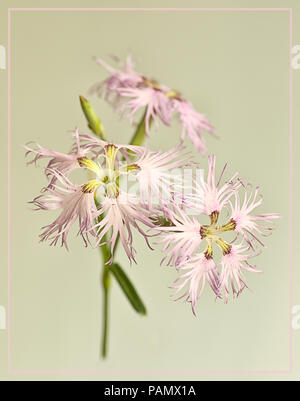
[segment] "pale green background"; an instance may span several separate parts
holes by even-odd
[[[12,370],[104,370],[103,374],[66,376],[71,379],[199,379],[278,379],[299,378],[299,331],[295,332],[294,375],[206,375],[190,371],[251,370],[289,370],[289,251],[288,223],[289,209],[289,152],[289,16],[288,12],[14,12],[12,18],[12,228]],[[121,249],[117,258],[130,275],[147,304],[148,316],[142,319],[133,312],[116,284],[112,290],[109,360],[102,362],[99,357],[102,304],[102,294],[99,281],[101,267],[97,250],[85,249],[80,240],[73,237],[70,242],[70,252],[38,243],[39,228],[52,220],[51,214],[29,212],[26,202],[34,197],[45,183],[41,168],[25,167],[24,153],[20,145],[34,139],[47,147],[67,152],[71,143],[69,133],[76,125],[84,131],[86,127],[79,105],[78,94],[86,95],[91,85],[107,76],[104,70],[91,60],[94,55],[106,58],[111,52],[124,58],[129,51],[139,61],[137,69],[180,91],[214,123],[221,140],[206,137],[210,152],[217,155],[219,170],[227,160],[231,172],[238,170],[242,177],[261,187],[264,197],[262,212],[278,212],[283,216],[274,235],[266,241],[268,246],[263,255],[257,258],[257,265],[265,271],[263,275],[248,275],[250,289],[238,300],[226,305],[216,301],[208,290],[199,302],[197,319],[192,316],[188,305],[171,301],[168,287],[177,275],[174,271],[160,266],[161,253],[148,250],[141,239],[137,236],[138,266],[130,265]],[[108,137],[118,142],[128,141],[132,130],[127,121],[120,121],[103,100],[93,97],[92,101],[101,117]],[[282,7],[297,6],[297,1],[166,2],[151,2],[151,6],[221,6]],[[175,123],[172,128],[160,127],[158,132],[153,131],[149,146],[153,149],[167,149],[178,142],[180,127]],[[3,172],[3,194],[6,181],[6,72],[0,72],[3,144],[1,164]],[[7,332],[0,332],[0,376],[7,377],[6,351]],[[112,6],[111,2],[66,2],[51,2],[51,7]],[[7,286],[6,263],[2,263],[0,273],[0,304],[6,306]],[[3,195],[3,255],[6,251],[6,199]],[[6,34],[6,11],[4,3],[1,7],[1,35],[3,44]],[[299,276],[296,259],[294,280],[295,292],[294,304],[299,304]],[[17,2],[7,2],[9,6],[34,7],[46,2]],[[114,2],[113,6],[147,6],[146,2]],[[300,7],[295,7],[294,20],[300,20]],[[295,71],[294,86],[299,85],[300,72]],[[299,94],[295,93],[294,111],[299,107]],[[122,374],[114,371],[132,369],[135,373]],[[205,169],[207,161],[194,153]],[[166,370],[179,370],[187,373],[162,373]],[[137,372],[157,370],[161,372],[148,374]],[[295,201],[300,189],[295,186]],[[295,137],[298,125],[295,115]],[[295,149],[300,145],[295,138]],[[48,379],[59,378],[49,374]],[[295,31],[296,41],[300,33]]]

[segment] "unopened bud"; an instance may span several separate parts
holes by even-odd
[[[80,100],[81,106],[87,120],[88,124],[88,126],[94,134],[98,136],[103,140],[105,140],[104,133],[104,129],[99,118],[91,105],[89,101],[82,96],[80,96]]]

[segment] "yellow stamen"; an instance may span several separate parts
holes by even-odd
[[[221,248],[223,255],[227,255],[228,254],[231,252],[232,246],[225,241],[221,238],[217,238],[215,242],[216,242],[217,245]]]
[[[204,254],[205,254],[206,259],[212,259],[213,255],[213,249],[212,242],[213,241],[209,240],[207,242],[207,248]]]
[[[109,178],[110,182],[113,178],[115,169],[115,162],[118,149],[115,145],[111,144],[106,146],[105,145],[106,164],[107,174]]]
[[[94,173],[99,177],[103,177],[104,173],[103,174],[103,169],[96,163],[92,160],[86,157],[83,157],[78,159],[78,164],[79,162],[80,167],[86,168],[90,171]]]
[[[137,173],[142,170],[141,169],[137,164],[130,164],[132,165],[128,165],[127,168],[127,172],[130,173]]]
[[[158,82],[154,80],[151,80],[147,78],[144,78],[144,81],[147,86],[152,87],[152,88],[157,90],[161,90],[161,88]]]
[[[211,225],[215,226],[217,222],[219,217],[219,212],[217,211],[215,211],[211,213],[210,217],[211,221]]]
[[[229,222],[224,225],[218,228],[222,232],[231,231],[235,230],[236,226],[236,223],[232,218]]]
[[[86,183],[87,184],[82,185],[82,192],[87,193],[91,193],[95,191],[102,183],[100,180],[92,180]]]
[[[109,198],[117,198],[119,195],[119,190],[117,184],[113,182],[111,182],[106,185],[106,193]]]
[[[211,220],[211,224],[210,226],[206,225],[201,226],[200,233],[201,237],[204,238],[214,237],[219,235],[225,232],[232,231],[234,231],[236,227],[236,223],[232,218],[227,224],[220,226],[216,226],[217,221],[219,216],[219,212],[213,212],[210,216]]]
[[[170,99],[180,99],[180,95],[181,97],[180,93],[174,90],[169,90],[171,91],[165,92],[165,96]]]

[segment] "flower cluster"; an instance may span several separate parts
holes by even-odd
[[[40,237],[41,241],[49,241],[51,245],[60,244],[68,249],[68,237],[72,226],[78,222],[78,233],[86,245],[109,246],[111,256],[107,264],[113,262],[115,248],[119,238],[130,261],[135,261],[136,252],[133,245],[133,228],[142,235],[150,248],[149,237],[154,235],[163,246],[164,256],[162,262],[177,269],[179,276],[173,286],[175,298],[190,302],[194,315],[197,302],[207,283],[217,298],[223,299],[227,303],[231,294],[237,298],[247,286],[244,272],[260,272],[250,261],[264,245],[261,238],[272,233],[272,220],[279,218],[279,214],[255,214],[254,210],[263,203],[258,189],[243,183],[236,172],[228,181],[223,182],[226,165],[217,181],[216,176],[216,156],[209,156],[207,175],[199,180],[192,179],[188,184],[184,181],[185,168],[199,165],[191,162],[189,153],[184,150],[183,139],[188,134],[198,152],[204,155],[207,151],[203,134],[204,130],[212,134],[214,130],[206,118],[195,110],[192,104],[179,93],[135,71],[133,61],[128,57],[125,64],[116,69],[108,65],[101,59],[96,60],[109,71],[110,75],[106,80],[94,86],[91,90],[101,95],[105,92],[105,99],[123,113],[127,111],[132,124],[138,110],[144,110],[144,115],[133,138],[139,133],[139,127],[144,124],[143,137],[149,134],[151,121],[157,124],[158,120],[169,126],[174,115],[178,117],[182,126],[182,141],[178,146],[165,152],[155,152],[141,146],[112,144],[103,140],[103,126],[86,99],[81,97],[82,106],[90,128],[97,136],[93,136],[76,130],[74,134],[74,144],[69,153],[62,153],[44,148],[36,143],[26,145],[27,155],[32,157],[28,164],[34,164],[43,159],[49,160],[44,172],[48,181],[41,194],[30,202],[36,210],[56,210],[60,213],[52,223],[44,227]],[[78,185],[73,178],[73,171],[86,169],[86,180]],[[208,220],[203,223],[200,219],[202,215]]]
[[[223,298],[227,303],[231,290],[234,296],[239,296],[247,286],[244,271],[259,272],[249,261],[257,254],[257,247],[264,246],[260,237],[271,233],[270,223],[280,215],[276,214],[252,214],[253,210],[262,204],[262,198],[259,194],[259,189],[243,183],[235,173],[227,182],[221,184],[226,165],[217,181],[215,176],[216,160],[214,156],[209,156],[207,177],[192,183],[192,192],[185,193],[181,175],[175,175],[171,169],[181,170],[190,165],[189,155],[185,153],[182,145],[166,152],[153,152],[144,147],[112,144],[85,133],[79,133],[77,129],[74,135],[75,143],[70,152],[66,154],[46,149],[37,144],[33,146],[26,146],[27,154],[34,156],[27,164],[35,163],[41,159],[49,159],[45,172],[48,184],[32,202],[36,210],[60,210],[60,214],[52,223],[45,227],[40,235],[41,241],[49,240],[51,245],[55,245],[59,242],[68,249],[67,240],[69,232],[74,223],[78,220],[79,228],[78,233],[82,238],[86,247],[93,240],[94,247],[110,243],[111,257],[110,264],[113,260],[115,246],[119,236],[128,259],[135,261],[135,250],[133,246],[133,227],[143,236],[149,245],[149,230],[159,236],[158,242],[162,244],[165,255],[162,262],[177,269],[180,275],[173,285],[175,297],[191,303],[194,314],[196,303],[208,283],[217,298]],[[78,169],[86,169],[89,180],[81,184],[75,184],[71,179],[71,173]],[[198,220],[199,216],[208,216],[210,224],[205,225]],[[219,220],[223,217],[227,211],[227,221],[220,225]],[[236,235],[228,240],[223,237],[231,233]],[[216,249],[220,250],[221,257],[216,260]],[[196,211],[197,216],[191,216],[190,210]],[[130,180],[135,183],[132,187],[127,185]]]
[[[279,214],[253,214],[253,210],[263,203],[258,188],[253,189],[251,185],[244,185],[236,173],[227,183],[221,184],[225,167],[217,183],[215,176],[215,157],[211,156],[208,160],[208,171],[207,178],[202,180],[201,184],[195,186],[196,192],[187,198],[188,209],[174,204],[172,208],[165,209],[166,227],[157,227],[162,236],[160,241],[164,246],[165,256],[163,260],[177,269],[180,275],[173,285],[174,294],[177,299],[184,299],[191,304],[194,315],[197,301],[202,294],[207,282],[217,298],[223,298],[227,304],[231,291],[234,296],[239,296],[247,286],[244,275],[245,271],[258,273],[259,271],[250,263],[250,259],[257,255],[257,247],[265,246],[259,237],[269,235],[273,228],[269,226],[273,219],[279,218]],[[207,216],[211,224],[203,225],[196,217],[191,218],[188,214],[189,207],[198,208],[198,216]],[[227,214],[227,221],[220,225],[219,220]],[[231,233],[235,235],[229,240],[223,238]],[[220,254],[218,259],[216,253],[217,248]]]
[[[105,99],[116,108],[120,107],[122,112],[126,112],[132,124],[137,111],[145,109],[145,122],[147,135],[149,135],[151,120],[157,124],[158,119],[164,124],[169,126],[174,115],[177,115],[182,126],[182,140],[188,136],[197,150],[203,155],[207,152],[203,131],[213,134],[214,130],[212,126],[205,116],[196,111],[192,104],[183,97],[179,92],[159,83],[159,82],[136,72],[134,68],[135,66],[131,58],[127,57],[126,63],[120,65],[120,69],[113,68],[101,59],[96,60],[101,65],[111,74],[108,78],[92,87],[91,92],[96,92],[100,97],[105,91]]]
[[[135,260],[135,251],[133,247],[133,239],[132,228],[136,229],[148,242],[148,236],[142,226],[150,228],[154,227],[153,218],[153,197],[159,197],[163,193],[168,193],[171,185],[176,185],[177,177],[168,170],[175,168],[181,168],[188,163],[189,156],[182,151],[184,147],[180,146],[167,152],[153,152],[143,147],[124,145],[111,144],[88,134],[80,134],[76,129],[75,136],[75,144],[70,153],[64,154],[44,148],[37,144],[33,146],[26,146],[27,154],[34,156],[28,164],[36,163],[40,159],[49,159],[45,172],[48,184],[32,202],[36,210],[60,210],[60,214],[52,223],[45,227],[40,237],[42,241],[49,240],[51,244],[55,245],[59,242],[68,249],[67,240],[69,232],[74,223],[78,220],[79,232],[86,246],[90,243],[92,238],[95,246],[100,246],[109,242],[112,256],[110,262],[112,262],[116,242],[119,236],[129,260]],[[70,177],[72,172],[78,169],[87,169],[89,180],[80,185],[73,182]],[[133,178],[135,184],[134,191],[122,183],[128,183],[129,178]]]

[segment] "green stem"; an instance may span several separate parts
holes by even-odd
[[[102,357],[106,359],[107,353],[107,343],[108,337],[109,309],[109,293],[111,281],[110,278],[110,272],[108,267],[104,265],[103,272],[102,281],[104,290],[103,305],[103,326],[102,347]]]
[[[111,253],[109,247],[106,245],[102,245],[100,249],[103,259],[102,284],[104,290],[103,307],[103,327],[102,344],[101,348],[102,352],[102,357],[106,359],[107,353],[108,332],[109,316],[109,298],[111,282],[111,272],[109,268],[106,264],[111,258]],[[80,96],[80,103],[89,127],[92,132],[103,140],[106,140],[103,127],[100,120],[89,101],[82,96]],[[141,146],[143,144],[146,137],[146,131],[145,122],[147,109],[145,111],[142,118],[137,128],[131,141],[131,145]],[[115,249],[117,249],[119,239],[119,235],[115,244]],[[106,236],[104,236],[103,241],[106,242]],[[152,122],[152,119],[149,120],[149,126]],[[96,200],[96,204],[98,208],[98,203]],[[97,220],[100,221],[101,217]]]
[[[108,266],[105,264],[111,259],[111,253],[107,245],[103,245],[99,248],[102,254],[103,261],[102,284],[104,292],[103,303],[103,325],[102,344],[101,348],[102,352],[102,357],[106,359],[108,346],[107,347],[108,337],[109,315],[109,298],[111,282],[111,273]],[[146,114],[146,110],[140,122],[137,127],[130,144],[133,145],[140,146],[144,143],[146,136],[145,122]],[[103,132],[99,133],[90,125],[90,127],[94,133],[99,135],[103,137]],[[119,241],[119,237],[118,235],[115,245],[115,249],[116,251]],[[85,103],[81,97],[82,105]],[[106,238],[103,238],[103,241],[106,242]],[[152,121],[150,119],[150,126]]]
[[[142,146],[145,140],[146,136],[146,127],[145,122],[147,111],[147,109],[146,109],[143,115],[141,120],[138,125],[130,143],[130,145],[141,146]],[[149,129],[150,127],[152,122],[152,118],[150,118],[149,125]]]
[[[106,289],[104,292],[104,306],[103,325],[103,330],[102,349],[102,357],[105,359],[107,356],[107,349],[108,329],[108,307],[109,301],[109,293]]]
[[[109,295],[111,283],[110,273],[109,268],[106,264],[110,258],[110,253],[106,245],[102,245],[100,249],[102,253],[103,261],[102,284],[104,292],[103,303],[103,323],[102,346],[102,357],[106,359],[107,353],[108,328],[109,321],[108,319],[109,313]]]
[[[100,247],[102,253],[103,261],[103,266],[102,283],[104,291],[103,316],[103,324],[102,347],[102,357],[106,359],[107,353],[108,328],[109,318],[108,320],[109,312],[109,296],[111,281],[109,267],[105,265],[109,260],[111,256],[107,244]],[[140,146],[144,143],[146,136],[145,122],[146,114],[146,109],[141,120],[137,127],[130,144],[133,145]],[[118,235],[115,245],[115,249],[116,251],[119,241],[119,237]],[[151,119],[150,122],[151,125]]]
[[[109,320],[108,318],[109,314],[109,296],[111,284],[111,280],[109,268],[106,264],[111,258],[110,250],[106,244],[99,247],[100,251],[102,254],[103,263],[102,278],[101,282],[103,287],[104,294],[103,301],[103,325],[102,344],[101,348],[102,352],[102,357],[106,359],[107,353],[108,330]],[[106,234],[102,240],[106,243]],[[96,202],[98,207],[97,200]]]
[[[107,355],[108,326],[109,297],[109,292],[111,283],[109,267],[106,264],[111,258],[110,252],[106,244],[99,248],[102,254],[103,260],[102,285],[104,290],[103,315],[103,322],[102,351],[102,356],[104,359]],[[103,127],[100,120],[89,101],[82,96],[80,96],[80,101],[81,107],[85,116],[89,127],[92,132],[103,140],[105,140],[104,131]],[[104,236],[103,241],[106,242],[106,236]],[[97,201],[95,200],[97,207],[99,206]],[[101,216],[98,220],[100,222],[101,220]]]

